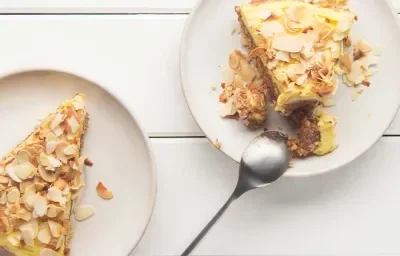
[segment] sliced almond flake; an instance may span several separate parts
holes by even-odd
[[[294,53],[299,52],[302,50],[304,42],[299,37],[290,35],[282,35],[278,37],[275,37],[272,43],[272,48],[282,51]]]
[[[51,124],[51,129],[53,130],[58,127],[59,127],[59,126],[64,119],[64,115],[61,113],[57,113],[53,120]]]
[[[54,182],[53,186],[57,188],[61,191],[63,191],[66,187],[68,183],[63,178],[59,178]]]
[[[34,204],[38,196],[39,195],[33,194],[29,194],[31,195],[24,195],[23,199],[25,204],[28,208],[32,209],[34,208]]]
[[[47,212],[47,208],[48,202],[47,204],[47,199],[42,196],[38,195],[37,195],[33,204],[33,207],[35,212],[39,217],[43,217]]]
[[[58,142],[54,141],[49,141],[51,142],[47,142],[46,145],[46,154],[52,154],[56,149]]]
[[[63,209],[62,207],[51,204],[48,207],[47,217],[52,218],[56,218],[62,211],[63,213]]]
[[[33,165],[29,163],[24,163],[26,164],[21,164],[14,167],[14,173],[22,180],[24,180],[28,178],[32,175],[32,173],[36,171],[36,169]]]
[[[62,191],[59,189],[55,187],[51,187],[48,189],[47,198],[48,199],[51,201],[61,203],[59,204],[64,205],[66,203],[66,199],[62,196]]]
[[[333,99],[324,99],[322,102],[322,103],[324,107],[328,107],[335,106],[336,104],[335,100]]]
[[[349,86],[355,86],[355,83],[351,81],[348,80],[347,75],[348,74],[346,74],[342,76],[342,79],[345,84]]]
[[[342,16],[337,23],[336,28],[338,32],[345,32],[349,30],[351,26],[352,22],[349,17],[350,16],[344,15],[340,15]]]
[[[34,245],[34,243],[33,230],[31,229],[23,229],[25,230],[21,231],[21,236],[25,244],[31,247],[35,246]]]
[[[22,181],[19,185],[19,189],[21,193],[25,193],[25,192],[28,188],[32,186],[33,188],[33,180],[26,180]]]
[[[343,54],[345,55],[340,56],[339,60],[340,60],[341,63],[345,69],[342,68],[343,71],[347,73],[350,73],[352,71],[352,67],[353,63],[352,59],[348,53]]]
[[[20,197],[20,191],[16,188],[12,188],[7,194],[7,199],[9,203],[13,203],[17,202],[17,201]]]
[[[261,34],[266,38],[273,36],[274,34],[281,33],[285,31],[285,29],[279,21],[269,21],[271,22],[267,22],[263,23],[260,29]]]
[[[365,41],[366,40],[361,39],[360,40],[356,42],[355,47],[355,49],[359,50],[363,53],[365,54],[372,51],[373,50],[372,46]]]
[[[292,91],[295,87],[296,83],[294,82],[292,82],[288,84],[288,91]]]
[[[18,183],[22,181],[15,173],[15,167],[11,164],[10,164],[6,166],[6,170],[9,177],[16,182],[18,182]]]
[[[7,184],[9,182],[9,178],[4,176],[0,176],[0,184]]]
[[[13,235],[8,235],[7,238],[8,242],[12,245],[16,247],[18,247],[20,244],[20,240],[18,239]]]
[[[48,225],[44,225],[40,230],[37,237],[40,242],[44,244],[49,244],[51,240],[52,236],[51,235],[50,230]]]
[[[5,186],[0,184],[0,191],[3,191],[7,188]]]
[[[80,125],[74,116],[70,117],[67,121],[71,129],[71,131],[74,135],[77,132],[80,127]]]
[[[33,232],[33,236],[35,239],[37,235],[39,230],[39,224],[37,220],[32,219],[31,221],[23,223],[19,228],[19,229],[22,233],[23,230],[32,230]]]
[[[97,186],[96,187],[97,194],[102,198],[105,199],[111,199],[113,198],[113,194],[102,182],[98,182]]]
[[[61,236],[62,232],[62,227],[59,223],[52,220],[49,220],[48,223],[52,237],[59,238]]]
[[[230,83],[231,85],[235,74],[234,73],[228,66],[227,68],[223,69],[222,72],[223,82],[225,82],[225,83],[230,85]]]
[[[55,251],[51,249],[47,248],[42,248],[40,252],[40,256],[59,256],[59,254]]]
[[[70,156],[75,154],[79,151],[78,150],[76,145],[70,145],[64,149],[63,153],[66,155]]]
[[[359,84],[365,79],[365,75],[363,73],[362,65],[363,63],[359,60],[358,60],[353,63],[351,72],[346,76],[348,80],[354,83],[355,84]]]
[[[65,240],[65,236],[64,235],[60,236],[60,237],[57,242],[56,247],[57,250],[64,244]]]
[[[59,137],[64,133],[65,129],[63,126],[58,126],[60,127],[55,127],[57,128],[53,129],[54,134]]]
[[[19,164],[31,163],[29,162],[31,155],[28,151],[24,150],[22,150],[18,153],[17,160]]]
[[[74,211],[75,219],[79,221],[82,221],[87,219],[93,215],[94,215],[95,211],[93,206],[89,205],[80,205],[76,207],[75,207]]]
[[[367,70],[366,75],[367,76],[372,76],[376,73],[378,72],[378,68],[376,67],[371,67]]]
[[[7,197],[6,192],[3,192],[0,198],[0,204],[5,205],[6,204],[8,200]]]
[[[344,33],[337,32],[333,34],[333,40],[336,41],[342,41],[346,36],[346,34]]]
[[[221,116],[223,117],[232,116],[236,114],[237,113],[237,109],[236,108],[233,104],[233,99],[231,98],[229,98],[227,103],[223,104],[222,103],[221,110]]]
[[[30,221],[32,218],[32,213],[25,208],[23,207],[21,207],[16,214],[16,216],[19,220],[20,219],[27,221]]]
[[[280,60],[286,62],[290,62],[290,57],[288,52],[280,51],[279,50],[275,57],[275,59]]]
[[[7,217],[0,217],[0,232],[3,233],[7,232],[10,228],[10,225],[8,220]]]
[[[48,156],[48,161],[49,159],[50,164],[52,167],[56,167],[56,168],[61,166],[62,164],[60,161],[52,156]]]
[[[85,108],[85,105],[83,97],[79,95],[78,95],[74,98],[74,102],[71,104],[74,106],[75,110],[80,110]]]
[[[56,180],[56,174],[54,172],[46,170],[43,166],[40,165],[38,168],[38,172],[40,176],[44,181],[52,183],[53,182]]]
[[[57,147],[56,152],[57,157],[61,162],[65,164],[69,162],[67,161],[73,156],[67,156],[64,152],[65,149],[71,145],[64,141],[62,142],[60,142]]]
[[[307,77],[308,77],[306,73],[305,73],[301,75],[296,79],[295,83],[298,85],[300,85],[304,84],[305,80],[306,82]]]

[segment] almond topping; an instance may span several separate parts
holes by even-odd
[[[8,242],[14,246],[16,247],[20,245],[20,240],[15,237],[16,236],[10,235],[7,237]]]
[[[7,198],[9,203],[15,203],[20,197],[20,193],[18,189],[16,188],[12,188],[7,194]]]
[[[64,153],[65,149],[66,149],[70,146],[67,142],[63,141],[64,142],[60,142],[57,146],[56,153],[57,157],[61,162],[65,164],[68,163],[68,160],[73,157],[72,156],[68,156]]]
[[[56,180],[56,174],[54,172],[46,170],[43,166],[39,165],[38,170],[38,172],[40,176],[44,181],[52,183],[53,182]]]
[[[99,182],[96,187],[97,194],[104,199],[111,199],[113,198],[113,194],[112,191],[111,191],[101,182]]]
[[[0,232],[3,233],[7,232],[8,231],[10,226],[9,227],[9,222],[7,218],[5,217],[0,217]]]
[[[64,244],[65,240],[65,236],[62,235],[62,237],[61,235],[57,242],[56,247],[57,250]]]
[[[60,113],[57,113],[53,120],[51,124],[51,129],[53,130],[57,128],[61,123],[61,121],[62,123],[64,119],[64,115]]]
[[[21,236],[26,245],[33,247],[34,245],[34,243],[33,230],[28,228],[23,230],[22,229]]]
[[[293,53],[299,52],[302,50],[304,42],[297,37],[296,36],[286,35],[285,35],[275,38],[272,44],[272,48],[282,51]]]
[[[4,176],[0,176],[0,184],[5,184],[9,182],[9,178]]]
[[[45,244],[49,244],[51,240],[52,237],[48,225],[46,225],[41,229],[40,230],[38,234],[38,239],[41,243]]]
[[[75,145],[71,145],[65,148],[63,153],[66,155],[70,156],[71,155],[75,155],[78,151],[77,146]]]
[[[94,207],[90,205],[79,205],[81,206],[77,206],[74,210],[75,219],[79,221],[81,221],[85,220],[90,217],[95,213]]]
[[[254,49],[249,53],[248,57],[249,59],[260,56],[266,53],[265,52],[266,49],[261,47],[258,47]]]
[[[28,163],[21,164],[14,167],[14,173],[22,180],[24,180],[30,177],[36,170],[36,169],[33,165],[28,162]]]
[[[70,117],[67,121],[71,129],[71,131],[74,135],[77,132],[80,127],[80,125],[74,116]]]
[[[33,207],[35,212],[39,217],[43,217],[47,212],[47,199],[42,196],[38,195],[37,195],[33,204]]]
[[[51,234],[53,237],[58,238],[61,236],[62,230],[62,226],[57,222],[50,220],[48,222]]]

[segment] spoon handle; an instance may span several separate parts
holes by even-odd
[[[228,200],[216,214],[203,229],[187,248],[181,255],[182,256],[189,256],[197,246],[203,239],[211,229],[218,221],[229,207],[238,197],[238,195],[234,192]]]

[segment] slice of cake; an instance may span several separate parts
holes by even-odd
[[[0,163],[0,247],[16,256],[60,256],[69,254],[69,245],[72,234],[70,220],[72,203],[79,195],[80,191],[84,185],[83,176],[83,168],[86,158],[80,155],[82,149],[85,132],[87,128],[88,116],[84,102],[85,96],[78,93],[73,99],[65,102],[53,113],[46,117],[36,129],[21,143],[2,159]]]
[[[325,155],[333,151],[337,148],[335,141],[335,133],[336,119],[326,113],[319,107],[309,112],[299,111],[295,112],[292,117],[299,126],[298,138],[288,140],[288,148],[294,155],[294,157],[306,157],[312,155],[316,155],[320,156]]]
[[[249,52],[249,58],[255,58],[256,66],[267,86],[269,95],[275,105],[275,109],[283,115],[289,115],[295,110],[301,108],[312,108],[319,104],[327,96],[334,94],[338,83],[335,77],[335,70],[352,26],[357,17],[342,5],[343,1],[319,1],[313,4],[304,1],[286,0],[254,0],[250,3],[238,6],[234,9],[238,15],[243,37]]]

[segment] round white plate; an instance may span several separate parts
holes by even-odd
[[[354,26],[353,35],[357,36],[376,46],[383,46],[383,54],[380,58],[379,71],[372,78],[371,87],[366,89],[357,101],[351,102],[352,89],[341,83],[336,98],[337,105],[326,110],[338,118],[337,132],[337,141],[339,148],[331,154],[321,157],[313,157],[302,160],[296,160],[293,167],[287,172],[285,176],[307,176],[332,170],[350,162],[370,148],[382,135],[392,121],[400,104],[399,70],[398,65],[400,58],[400,36],[397,16],[388,1],[376,0],[349,0],[351,8],[358,16],[359,20]],[[244,150],[249,142],[262,131],[249,131],[241,122],[220,118],[219,111],[218,95],[222,91],[219,85],[222,80],[221,69],[227,66],[229,53],[234,49],[240,48],[239,35],[232,35],[232,30],[239,27],[234,6],[241,3],[250,2],[250,0],[204,0],[199,3],[192,13],[185,27],[182,40],[180,62],[181,81],[186,99],[193,116],[203,131],[210,140],[218,139],[222,144],[221,150],[238,163]],[[264,126],[271,130],[281,128],[287,132],[292,132],[279,115],[273,114]],[[209,88],[215,84],[218,89],[214,92]]]
[[[35,125],[50,112],[54,111],[65,100],[72,98],[76,92],[84,93],[87,97],[86,101],[89,114],[89,126],[85,139],[85,146],[82,154],[87,155],[94,164],[91,168],[87,167],[85,171],[86,187],[82,195],[81,204],[93,205],[96,211],[95,215],[82,222],[76,222],[72,216],[73,222],[74,235],[71,246],[71,256],[126,256],[132,251],[142,236],[151,217],[156,195],[156,174],[152,153],[149,142],[138,123],[119,101],[99,86],[89,81],[69,74],[51,71],[33,71],[16,74],[0,79],[0,118],[2,122],[2,128],[0,148],[0,155],[4,155],[31,132]],[[114,194],[114,198],[110,200],[103,200],[96,194],[96,185],[101,180]]]

